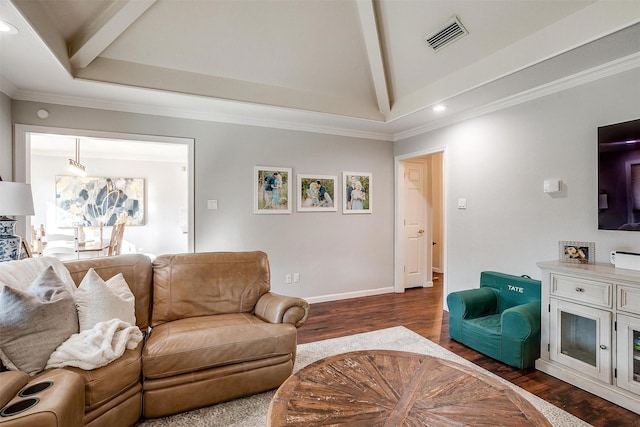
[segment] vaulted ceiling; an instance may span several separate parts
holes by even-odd
[[[640,65],[640,0],[187,0],[0,0],[0,18],[16,27],[18,34],[0,34],[0,90],[15,99],[280,127],[395,140],[454,121],[543,90]],[[468,33],[435,51],[424,38],[449,25],[455,17]],[[435,104],[444,104],[449,108],[440,114],[431,110]]]

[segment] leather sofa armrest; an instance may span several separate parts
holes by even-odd
[[[478,288],[468,290],[453,292],[447,296],[447,303],[450,313],[450,317],[454,317],[464,319],[476,318],[485,316],[496,313],[497,307],[497,296],[494,290],[490,288]]]
[[[540,332],[541,306],[539,300],[528,303],[512,307],[504,311],[501,316],[502,335],[521,339],[525,339]]]
[[[18,371],[6,371],[0,373],[0,408],[4,407],[10,400],[14,398],[17,394],[29,381],[29,376],[26,372]]]
[[[288,323],[292,324],[297,328],[301,327],[307,320],[309,312],[309,305],[307,301],[298,297],[283,296],[271,292],[267,292],[259,298],[256,304],[254,313],[259,318],[270,323]]]

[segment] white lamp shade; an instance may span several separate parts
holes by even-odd
[[[34,209],[31,188],[30,184],[16,182],[0,181],[0,216],[34,215]]]

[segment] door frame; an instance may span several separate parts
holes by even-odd
[[[14,175],[16,181],[30,183],[31,175],[31,149],[28,134],[33,133],[68,135],[84,137],[131,140],[136,141],[181,144],[187,145],[188,149],[187,157],[188,193],[187,210],[188,252],[195,252],[195,191],[194,154],[195,140],[191,138],[150,135],[113,132],[46,126],[15,124],[14,129],[15,140],[14,153]],[[21,219],[16,226],[18,233],[27,236],[30,225],[30,219],[25,220]]]
[[[394,292],[401,293],[405,292],[404,285],[404,255],[403,236],[404,200],[403,182],[404,166],[402,162],[434,154],[443,153],[443,218],[444,219],[443,230],[444,241],[442,242],[443,248],[443,259],[442,264],[444,276],[443,291],[443,295],[447,295],[447,253],[446,249],[447,233],[447,175],[447,157],[445,147],[438,147],[436,148],[394,156],[394,170],[395,180],[394,203],[395,210],[394,227]]]

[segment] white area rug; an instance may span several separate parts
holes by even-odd
[[[590,426],[588,424],[526,391],[462,358],[404,327],[395,327],[377,331],[299,345],[294,372],[319,359],[336,354],[351,351],[373,349],[383,349],[416,352],[446,359],[481,371],[508,385],[522,395],[547,417],[553,427],[567,427]],[[208,427],[265,427],[268,408],[275,391],[270,391],[173,416],[140,422],[136,426],[153,427],[179,426]]]

